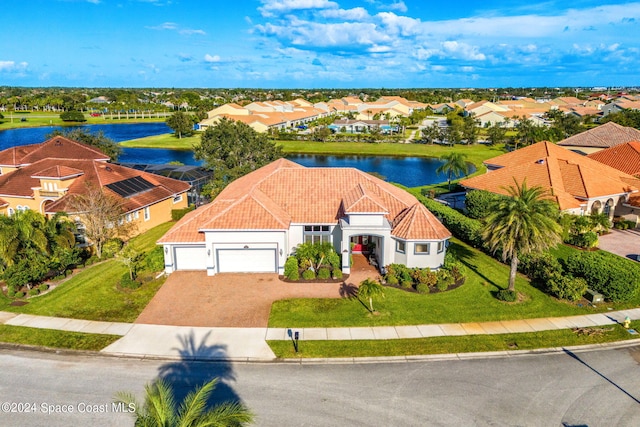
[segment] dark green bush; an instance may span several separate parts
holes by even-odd
[[[469,218],[454,209],[444,205],[434,200],[428,199],[419,195],[419,200],[435,215],[454,236],[474,247],[479,248],[483,246],[483,240],[481,236],[481,232],[482,226],[480,221],[475,219]]]
[[[575,234],[569,235],[567,239],[566,238],[566,243],[583,248],[587,249],[592,248],[596,246],[598,242],[598,237],[597,232],[589,231],[584,233],[579,234]]]
[[[387,273],[387,275],[385,275],[385,280],[388,285],[396,286],[399,284],[399,280],[397,276],[395,275],[391,275]]]
[[[157,246],[145,254],[143,262],[144,270],[154,272],[158,272],[164,270],[164,258],[163,249],[161,246]]]
[[[436,288],[441,291],[444,291],[448,289],[448,287],[454,283],[454,278],[448,271],[444,269],[439,269],[437,275]]]
[[[127,272],[122,275],[120,282],[120,286],[123,288],[130,289],[138,289],[141,285],[141,283],[135,280],[132,280],[129,272]]]
[[[496,298],[501,301],[508,302],[515,302],[517,299],[517,292],[506,289],[502,289],[496,293]]]
[[[298,262],[297,257],[291,256],[287,258],[284,267],[284,278],[291,280],[299,280],[300,276],[299,277]]]
[[[191,206],[181,209],[173,209],[171,212],[171,216],[172,220],[177,221],[179,220],[185,215],[189,212],[195,209],[195,205],[191,205]]]
[[[23,293],[25,292],[20,291],[18,292],[16,292],[14,296],[17,299],[23,298],[25,294]]]
[[[615,302],[629,301],[635,296],[640,285],[640,265],[634,262],[610,253],[602,251],[596,252],[577,252],[570,255],[564,262],[565,270],[575,277],[581,277],[585,279],[589,288],[600,293],[608,300]]]
[[[416,286],[416,291],[421,294],[426,294],[430,293],[430,286],[424,283],[418,283]]]
[[[312,269],[308,269],[303,271],[302,276],[304,280],[312,280],[316,278],[316,274]]]
[[[319,269],[318,270],[317,275],[318,279],[326,280],[331,278],[331,271],[327,268],[323,267]]]
[[[586,280],[580,277],[563,276],[555,280],[554,280],[549,283],[549,291],[557,297],[561,299],[566,299],[572,301],[576,301],[582,298],[582,297],[586,292],[588,286]]]
[[[33,288],[27,291],[28,296],[35,296],[39,294],[39,289],[37,288]]]
[[[343,278],[343,274],[341,270],[342,269],[337,268],[337,269],[334,268],[332,272],[333,278],[336,279],[341,279]]]
[[[82,122],[86,121],[86,119],[84,115],[81,111],[75,111],[71,110],[73,111],[67,111],[60,114],[60,118],[65,122],[69,121],[76,122]]]
[[[475,219],[481,219],[486,217],[491,211],[491,206],[504,197],[500,195],[483,190],[474,190],[467,192],[465,198],[465,205],[468,217]]]
[[[41,294],[49,289],[49,285],[43,283],[38,286],[38,290],[39,290]]]

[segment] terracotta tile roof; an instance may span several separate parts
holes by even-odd
[[[343,211],[346,213],[383,213],[387,215],[388,211],[383,202],[374,194],[366,190],[366,188],[361,184],[357,184],[352,190],[348,192],[342,200]]]
[[[393,223],[393,228],[392,235],[407,240],[418,240],[422,239],[433,240],[439,240],[451,237],[451,233],[435,217],[422,203],[417,203],[406,209],[399,214]]]
[[[56,136],[42,143],[10,148],[0,152],[0,164],[10,166],[17,166],[31,164],[43,159],[52,158],[81,159],[89,159],[103,161],[108,161],[110,157],[94,148],[61,136]]]
[[[587,157],[631,175],[640,176],[640,141],[631,141],[626,143],[622,144],[590,154]]]
[[[608,122],[590,130],[577,134],[558,142],[558,145],[565,146],[591,147],[598,148],[607,148],[628,142],[640,140],[640,130],[634,128],[621,126],[613,122]]]
[[[583,199],[634,192],[640,189],[640,180],[613,168],[549,142],[544,141],[485,161],[487,165],[499,166],[499,169],[461,181],[461,185],[473,189],[481,189],[500,194],[508,194],[505,187],[512,186],[514,182],[521,183],[525,180],[529,186],[540,186],[548,190],[562,210],[580,207]]]
[[[122,166],[95,160],[48,158],[36,162],[5,175],[0,175],[0,193],[7,196],[20,197],[34,197],[34,188],[40,187],[40,177],[45,172],[47,177],[51,177],[47,171],[62,171],[60,178],[66,178],[68,172],[73,172],[71,176],[80,175],[69,185],[67,194],[47,206],[47,214],[66,210],[70,195],[77,194],[82,194],[86,191],[87,183],[104,187],[109,184],[137,176],[140,176],[155,186],[150,190],[122,199],[126,211],[135,210],[187,191],[190,187],[188,183],[161,176],[140,171]],[[115,192],[105,188],[106,191],[120,198]]]
[[[391,224],[399,214],[419,202],[414,197],[405,191],[373,176],[352,168],[307,168],[285,159],[280,159],[229,184],[212,203],[197,209],[198,214],[186,215],[158,243],[203,241],[203,237],[199,230],[210,229],[288,229],[291,223],[304,224],[335,224],[346,212],[375,212],[384,214]],[[433,230],[446,230],[433,215],[422,214],[429,220],[438,223],[431,226]],[[420,229],[410,231],[418,236],[425,225],[419,221]],[[449,236],[448,232],[441,232],[442,239]],[[430,238],[431,234],[420,238]]]
[[[75,175],[79,175],[85,173],[81,170],[76,168],[65,166],[56,165],[56,166],[51,167],[33,174],[32,177],[37,178],[66,178],[71,177]]]

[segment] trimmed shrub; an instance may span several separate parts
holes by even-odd
[[[517,292],[506,289],[502,289],[496,293],[496,298],[501,301],[508,302],[515,302],[517,299]]]
[[[575,277],[581,277],[585,279],[589,288],[600,293],[608,300],[615,302],[629,301],[637,294],[640,283],[640,266],[632,261],[604,251],[596,252],[577,252],[570,255],[564,262],[565,270]]]
[[[9,286],[7,288],[7,297],[12,298],[14,298],[16,294],[16,292],[14,288]]]
[[[131,279],[129,272],[127,272],[122,275],[120,282],[121,287],[129,289],[138,289],[141,285],[142,284],[135,280]]]
[[[598,242],[598,233],[591,231],[579,234],[569,235],[566,241],[566,243],[583,248],[589,249],[597,246]]]
[[[334,279],[341,279],[343,278],[343,274],[340,268],[332,270],[332,274]]]
[[[23,293],[25,292],[20,291],[15,293],[14,297],[18,299],[23,298],[25,294]]]
[[[436,284],[437,280],[437,275],[434,271],[433,273],[430,268],[414,268],[412,271],[412,276],[415,281],[417,285],[420,284],[424,284],[428,286],[432,286]]]
[[[439,291],[446,291],[450,285],[454,284],[454,278],[448,271],[444,269],[440,269],[437,274],[437,278],[436,287]]]
[[[151,250],[144,255],[144,259],[143,264],[146,271],[158,272],[164,270],[164,259],[163,248],[160,246],[156,246]]]
[[[475,219],[469,218],[454,209],[444,205],[434,200],[428,199],[422,196],[417,196],[421,203],[431,211],[445,226],[454,236],[476,248],[483,247],[483,240],[481,236],[481,232],[482,226],[480,221]]]
[[[385,280],[388,285],[396,286],[399,284],[399,280],[397,276],[395,275],[389,275],[388,273],[385,277]]]
[[[189,212],[195,209],[195,205],[192,205],[182,209],[175,209],[171,210],[171,217],[173,221],[177,221],[179,220],[185,215]]]
[[[331,277],[331,271],[327,268],[323,267],[319,269],[318,268],[317,278],[320,279],[324,280],[332,278]]]
[[[564,276],[552,281],[549,284],[549,291],[560,299],[566,299],[572,301],[580,300],[587,290],[587,283],[585,279],[579,277],[577,278],[569,276]]]
[[[37,288],[32,288],[27,291],[27,295],[31,297],[39,294],[39,289]]]
[[[468,217],[475,219],[481,219],[486,217],[491,211],[492,205],[504,197],[500,195],[483,190],[472,190],[467,193],[465,197],[465,206]]]
[[[123,240],[117,239],[110,239],[109,241],[105,242],[102,248],[102,258],[104,259],[113,258],[121,249],[123,245]]]
[[[430,286],[424,283],[418,283],[416,286],[416,291],[421,294],[426,294],[430,293]]]
[[[299,277],[298,262],[297,257],[291,256],[287,258],[284,267],[284,278],[291,280],[299,280],[300,276]]]
[[[303,271],[302,276],[304,280],[312,280],[316,278],[316,274],[313,270],[309,269]]]

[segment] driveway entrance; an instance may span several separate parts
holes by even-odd
[[[272,303],[277,300],[291,298],[341,298],[342,283],[289,283],[281,281],[277,274],[222,273],[211,277],[200,271],[178,271],[171,274],[157,293],[137,319],[135,323],[186,326],[227,327],[267,327]],[[350,285],[357,285],[367,277],[377,278],[378,272],[367,263],[364,257],[354,256],[354,268],[346,283]]]
[[[609,234],[599,236],[599,249],[613,253],[632,260],[637,261],[640,253],[640,229],[623,230],[611,229]]]

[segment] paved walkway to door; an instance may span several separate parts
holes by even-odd
[[[257,274],[225,273],[210,277],[204,272],[186,271],[172,273],[138,318],[135,323],[163,325],[217,327],[241,327],[246,328],[267,327],[271,306],[274,301],[289,298],[340,298],[367,277],[377,277],[378,273],[371,267],[363,256],[354,256],[354,263],[352,273],[346,281],[346,286],[341,283],[289,283],[279,280],[278,274]]]

